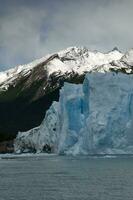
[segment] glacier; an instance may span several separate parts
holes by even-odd
[[[39,127],[36,127],[26,132],[19,132],[16,139],[15,140],[15,152],[19,153],[26,152],[37,152],[39,153],[45,151],[48,145],[51,149],[52,151],[52,146],[54,146],[57,137],[56,126],[58,111],[58,103],[54,101],[50,108],[46,113],[45,118]]]
[[[18,153],[34,151],[38,153],[43,152],[51,152],[59,154],[74,155],[83,154],[81,155],[94,154],[133,154],[133,74],[128,74],[111,72],[105,73],[97,73],[88,73],[85,78],[83,84],[75,84],[65,83],[60,92],[59,102],[54,102],[48,111],[41,125],[33,129],[23,133],[19,132],[15,141],[15,151]]]

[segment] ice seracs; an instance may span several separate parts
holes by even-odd
[[[46,113],[45,117],[42,123],[39,127],[33,128],[33,129],[26,132],[19,132],[17,137],[15,141],[15,151],[16,153],[27,152],[37,152],[39,153],[45,151],[47,152],[48,151],[47,147],[49,146],[50,147],[50,151],[55,151],[55,145],[57,140],[57,132],[56,128],[57,124],[58,108],[58,104],[57,102],[53,102],[52,106],[50,108]],[[54,149],[52,149],[53,147]]]
[[[23,152],[25,150],[32,150],[32,148],[37,152],[45,151],[48,146],[50,147],[52,152],[60,154],[70,154],[74,155],[81,154],[116,154],[133,153],[133,136],[132,132],[133,128],[133,74],[129,75],[121,73],[110,73],[95,73],[87,74],[85,79],[83,85],[79,85],[66,83],[60,93],[60,98],[58,103],[54,103],[48,111],[40,127],[37,128],[24,133],[19,133],[16,139],[15,146],[17,151]]]

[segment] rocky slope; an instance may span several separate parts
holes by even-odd
[[[85,75],[88,72],[99,71],[103,71],[120,70],[131,73],[132,69],[132,58],[129,62],[129,57],[132,57],[132,50],[123,56],[123,54],[116,49],[113,50],[107,53],[102,53],[96,51],[92,52],[85,48],[70,47],[68,49],[46,56],[31,63],[26,65],[18,66],[14,68],[4,72],[0,72],[0,109],[1,113],[0,118],[0,141],[8,140],[14,138],[18,131],[25,131],[39,125],[43,119],[46,111],[50,106],[52,102],[59,99],[59,90],[65,81],[73,83],[82,83]]]

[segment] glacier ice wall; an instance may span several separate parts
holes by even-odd
[[[40,152],[47,151],[52,151],[53,145],[55,148],[55,144],[57,136],[56,127],[57,119],[58,113],[57,115],[58,107],[58,103],[54,101],[50,108],[46,113],[45,118],[40,126],[32,129],[26,132],[19,132],[15,141],[14,148],[15,146],[15,152],[19,153],[26,152]]]
[[[128,75],[120,73],[92,73],[86,75],[83,85],[79,85],[66,83],[60,92],[60,98],[58,103],[54,102],[50,109],[48,110],[44,120],[40,126],[25,133],[19,133],[16,139],[15,146],[16,151],[20,151],[21,152],[28,149],[35,149],[38,153],[44,150],[49,145],[53,153],[54,152],[60,154],[105,154],[103,153],[114,154],[133,153],[133,75]]]

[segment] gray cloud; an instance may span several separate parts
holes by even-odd
[[[99,49],[103,50],[107,50],[117,45],[123,50],[125,50],[132,47],[133,39],[132,34],[133,26],[132,17],[133,19],[133,14],[132,10],[133,6],[133,1],[125,1],[119,0],[113,1],[104,1],[101,0],[97,1],[93,1],[93,3],[89,1],[84,1],[85,3],[80,2],[79,4],[71,3],[62,8],[61,12],[56,16],[54,24],[59,24],[55,27],[53,32],[52,30],[46,43],[52,46],[53,42],[56,48],[61,47],[63,43],[64,46],[71,45],[85,45],[91,48]]]
[[[19,58],[21,63],[23,60],[27,60],[32,58],[33,57],[34,58],[39,55],[41,48],[41,38],[40,40],[41,29],[42,23],[45,22],[47,14],[45,10],[41,10],[38,12],[34,9],[30,10],[30,9],[25,7],[21,7],[21,8],[14,12],[12,12],[0,19],[0,47],[5,50],[6,54],[2,59],[3,59],[3,63],[8,64],[6,65],[14,64],[14,62],[19,62]]]
[[[132,0],[84,0],[69,0],[65,1],[57,0],[51,2],[41,1],[38,5],[32,0],[30,5],[24,3],[20,6],[19,4],[14,4],[11,6],[7,4],[5,11],[0,16],[0,65],[9,67],[16,64],[25,63],[50,52],[50,53],[71,46],[86,46],[91,49],[95,49],[103,51],[107,51],[111,49],[115,46],[117,46],[123,51],[133,47],[133,39],[132,35],[133,27],[133,11],[132,13],[133,4]]]

